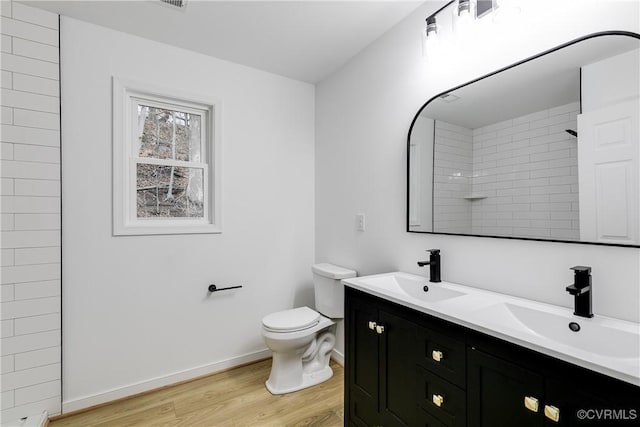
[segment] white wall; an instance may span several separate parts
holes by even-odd
[[[406,185],[406,138],[410,123],[418,109],[434,95],[507,65],[588,33],[613,29],[639,31],[639,2],[581,1],[578,8],[575,1],[524,1],[518,20],[500,26],[489,23],[484,30],[463,43],[451,46],[446,57],[433,55],[423,59],[421,38],[425,17],[437,7],[428,3],[371,45],[342,69],[318,85],[316,95],[316,260],[333,262],[356,269],[360,275],[399,270],[427,275],[427,271],[416,266],[416,261],[426,259],[425,249],[438,248],[442,249],[442,278],[446,280],[570,307],[574,300],[563,290],[572,280],[571,266],[582,264],[593,266],[594,298],[594,313],[640,321],[640,249],[470,237],[405,233]],[[359,212],[367,214],[367,229],[364,233],[355,231],[354,215]]]
[[[47,411],[51,416],[60,413],[61,386],[60,275],[60,171],[58,15],[9,1],[1,1],[2,54],[1,58],[2,114],[1,141],[1,213],[2,269],[0,301],[1,326],[0,425],[13,425],[21,418]]]
[[[261,319],[266,313],[313,303],[311,265],[314,259],[314,86],[63,17],[61,23],[63,166],[63,315],[64,412],[269,355],[261,337]],[[111,76],[143,81],[222,100],[223,188],[223,234],[113,237],[111,225]],[[207,284],[245,286],[240,290],[207,295]]]

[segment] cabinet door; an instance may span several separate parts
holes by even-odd
[[[467,381],[468,422],[470,426],[479,427],[513,426],[524,427],[540,427],[544,425],[544,401],[543,397],[544,387],[544,381],[541,376],[525,369],[472,348],[468,348],[468,383]],[[532,410],[536,401],[538,406],[537,410]]]
[[[547,379],[545,404],[551,407],[545,418],[546,427],[571,427],[575,426],[606,427],[614,425],[627,426],[636,426],[640,425],[638,417],[640,413],[640,389],[629,384],[616,384],[610,379],[605,379],[597,374],[593,373],[576,380]]]
[[[589,393],[580,387],[576,387],[575,384],[567,384],[562,381],[547,380],[545,405],[542,412],[548,405],[552,412],[546,417],[545,426],[560,426],[564,427],[579,424],[577,417],[577,412],[580,408],[585,410],[610,407],[606,402]],[[592,420],[589,425],[598,425]]]
[[[369,303],[367,299],[353,298],[348,300],[349,308],[346,320],[347,344],[347,361],[349,368],[348,379],[349,383],[348,390],[349,419],[353,425],[365,427],[366,426],[380,425],[378,413],[379,387],[379,335],[375,329],[370,329],[370,322],[377,322],[377,307]]]
[[[379,323],[384,329],[380,336],[381,343],[380,364],[380,412],[382,423],[385,427],[404,426],[411,426],[415,425],[416,402],[414,393],[416,381],[415,368],[415,337],[416,325],[402,318],[380,309],[379,316]]]
[[[425,411],[419,408],[416,415],[416,426],[421,427],[450,427],[443,423],[433,416]]]

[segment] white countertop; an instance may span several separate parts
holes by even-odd
[[[426,277],[400,272],[393,272],[342,280],[345,285],[401,305],[504,340],[609,376],[640,386],[640,324],[597,315],[592,318],[576,317],[570,309],[448,282],[430,283]],[[569,322],[577,322],[582,329],[577,332],[571,331],[568,326]],[[424,284],[430,288],[428,292],[423,291]]]

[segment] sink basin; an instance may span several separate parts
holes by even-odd
[[[614,322],[603,318],[596,318],[588,319],[575,316],[568,310],[566,314],[562,313],[555,313],[510,303],[499,303],[474,312],[483,320],[490,323],[529,333],[541,337],[594,354],[606,357],[621,358],[640,358],[640,331],[630,331],[615,327]],[[574,332],[568,325],[572,322],[577,323],[580,328]]]
[[[427,278],[406,273],[398,272],[371,276],[353,280],[367,287],[383,289],[397,294],[401,294],[421,301],[432,303],[450,299],[465,295],[465,293],[444,287],[441,284],[429,282]],[[428,291],[423,290],[426,285],[428,287]]]
[[[396,271],[388,273],[344,279],[343,284],[352,289],[370,294],[421,312],[533,350],[600,373],[640,386],[640,323],[597,315],[592,318],[584,318],[574,315],[571,309],[481,289],[448,282],[431,283],[424,276]],[[422,290],[426,284],[428,291]]]

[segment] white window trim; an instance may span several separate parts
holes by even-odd
[[[113,235],[191,234],[196,233],[222,233],[222,211],[221,206],[222,196],[221,179],[222,175],[221,110],[220,102],[197,95],[140,82],[113,77],[112,101],[113,105],[112,165],[113,177]],[[134,127],[132,121],[132,98],[145,98],[182,107],[204,109],[208,111],[207,120],[203,122],[202,129],[206,126],[208,139],[202,141],[203,150],[201,163],[210,167],[204,169],[204,179],[207,184],[208,198],[204,211],[204,218],[163,218],[159,219],[137,218],[135,183],[130,181],[135,178],[135,164],[139,161],[131,154],[134,143]],[[158,159],[145,159],[155,164],[161,164],[165,161]],[[194,163],[189,163],[188,167],[194,167]]]

